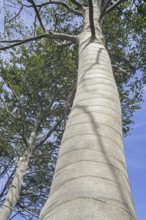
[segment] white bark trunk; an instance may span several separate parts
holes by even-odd
[[[0,220],[8,220],[12,212],[16,205],[19,200],[20,193],[23,181],[26,171],[28,167],[29,161],[31,154],[31,152],[30,152],[26,150],[26,151],[23,156],[19,159],[16,170],[13,180],[4,203],[3,204],[0,210]]]
[[[5,200],[0,210],[0,220],[8,220],[17,203],[19,200],[19,198],[22,186],[26,172],[28,168],[29,162],[33,152],[35,149],[35,145],[34,143],[36,139],[36,131],[37,127],[36,128],[35,126],[34,131],[31,132],[28,142],[28,147],[25,151],[23,155],[19,158],[19,160],[17,164],[16,171],[13,178],[12,183],[9,190]],[[36,121],[36,126],[37,126],[37,122]]]
[[[130,220],[136,220],[127,173],[122,140],[121,110],[119,96],[113,75],[109,56],[105,48],[102,43],[102,36],[100,28],[98,24],[99,13],[98,8],[94,5],[95,12],[94,16],[96,27],[96,38],[93,43],[89,41],[91,36],[87,9],[86,8],[84,30],[79,37],[79,62],[77,90],[71,113],[68,120],[61,146],[58,160],[54,176],[50,195],[41,213],[40,220]]]

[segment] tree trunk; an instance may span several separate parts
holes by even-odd
[[[84,27],[83,31],[79,36],[79,57],[78,78],[77,89],[73,105],[66,127],[60,149],[59,156],[54,176],[50,195],[41,213],[40,219],[43,220],[128,220],[136,220],[128,179],[124,154],[122,138],[121,110],[119,96],[112,71],[110,59],[107,51],[104,46],[102,34],[99,23],[99,10],[96,3],[94,3],[94,22],[96,37],[92,42],[87,6],[84,10]]]
[[[15,172],[13,180],[9,190],[6,198],[0,210],[0,220],[8,220],[12,212],[16,205],[19,200],[20,193],[22,186],[22,185],[26,171],[28,168],[29,161],[32,153],[31,151],[26,150],[22,157],[20,157],[20,158],[17,165],[16,172]]]
[[[24,153],[19,159],[18,163],[17,164],[16,171],[14,175],[13,180],[12,182],[6,198],[0,210],[0,220],[8,220],[16,205],[19,200],[19,198],[21,190],[25,175],[29,165],[30,158],[32,155],[33,151],[34,151],[36,146],[34,143],[36,139],[37,123],[36,121],[36,126],[34,127],[34,131],[31,132],[28,142],[28,146]]]

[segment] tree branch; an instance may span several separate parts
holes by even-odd
[[[101,14],[99,19],[101,22],[103,18],[107,9],[109,4],[111,1],[112,0],[107,0],[107,1],[104,6],[101,12]]]
[[[120,4],[126,0],[120,0],[118,1],[113,4],[112,3],[112,7],[111,5],[105,12],[105,15],[109,13],[113,10]]]
[[[23,8],[23,5],[22,5],[19,11],[13,18],[8,21],[8,23],[15,19],[18,15],[19,16]]]
[[[80,8],[82,8],[82,4],[75,0],[71,0],[71,2],[75,5]]]
[[[10,41],[12,40],[8,41],[4,40],[5,41],[0,41],[0,43],[15,43],[8,46],[2,47],[1,46],[0,50],[4,50],[12,48],[23,44],[26,43],[37,40],[39,40],[44,38],[53,39],[65,40],[75,42],[73,43],[78,43],[78,39],[76,35],[72,35],[66,34],[58,33],[48,32],[50,33],[43,34],[30,38],[23,40],[14,40]]]
[[[4,165],[6,164],[1,163],[1,167],[4,166],[4,169],[1,171],[0,176],[2,179],[3,175],[5,175],[7,172],[9,168],[10,170],[10,167],[12,167],[14,163],[14,161],[12,160],[8,163],[10,164]],[[0,192],[0,196],[1,198],[1,194]]]
[[[16,204],[23,210],[20,211],[24,211],[34,216],[34,217],[38,218],[40,217],[36,214],[27,209],[19,203]]]
[[[89,18],[91,33],[91,40],[93,41],[95,38],[95,30],[94,24],[94,20],[93,16],[94,18],[93,7],[92,0],[88,0],[89,6]]]
[[[123,68],[116,65],[112,65],[113,70],[116,70],[114,71],[119,70],[119,72],[121,72],[125,74],[127,74],[128,71],[124,69]]]
[[[9,187],[9,185],[11,181],[16,169],[13,169],[12,173],[11,173],[6,182],[0,194],[1,199],[4,195],[4,193]]]
[[[146,62],[145,62],[141,64],[137,67],[136,66],[136,70],[137,70],[142,67],[146,65]]]
[[[24,134],[24,132],[21,132],[19,127],[17,127],[17,126],[13,120],[12,117],[14,117],[12,113],[9,111],[7,106],[3,99],[1,97],[1,100],[7,113],[8,117],[16,131],[17,133],[18,131],[18,133],[22,138],[22,139],[27,147],[27,142],[26,138]]]
[[[8,81],[4,80],[4,77],[2,77],[2,79],[4,82],[9,88],[9,90],[10,88],[12,92],[18,102],[19,106],[20,115],[21,115],[22,126],[22,130],[21,134],[24,141],[27,146],[27,143],[24,132],[25,128],[24,130],[24,125],[23,121],[24,123],[23,113],[22,106],[18,96],[17,95],[11,85]],[[12,114],[10,115],[16,118],[16,116],[15,116]],[[11,113],[7,111],[8,115],[9,114]],[[18,117],[17,119],[19,119]]]
[[[44,6],[52,4],[56,5],[60,5],[67,9],[69,11],[77,15],[82,16],[82,12],[79,11],[73,8],[67,4],[61,1],[53,1],[49,0],[51,1],[40,4],[35,4],[37,5],[35,6],[40,8]],[[31,5],[27,6],[29,5],[23,5],[26,7],[33,7]]]
[[[58,44],[59,47],[72,46],[70,45],[74,44],[74,42],[68,41],[63,41],[65,42]]]
[[[134,64],[131,64],[130,60],[129,60],[122,56],[111,52],[108,53],[110,53],[110,57],[111,56],[118,59],[119,60],[123,61],[128,64],[128,65],[131,70],[135,70],[135,66],[132,65]]]
[[[132,22],[132,21],[126,13],[122,11],[118,6],[117,9],[121,14],[123,14],[128,21]]]
[[[45,28],[43,24],[38,10],[33,0],[26,0],[31,3],[33,8],[35,12],[41,27],[44,33],[46,32]]]
[[[56,129],[63,119],[62,117],[56,124],[52,127],[42,139],[36,144],[35,149],[36,149],[44,143],[50,136],[55,129]]]

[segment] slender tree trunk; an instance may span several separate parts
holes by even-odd
[[[94,22],[96,33],[96,39],[91,42],[91,36],[88,13],[88,8],[85,8],[84,29],[79,38],[79,58],[78,79],[77,90],[71,113],[68,120],[62,141],[55,173],[49,198],[46,203],[41,213],[40,220],[129,220],[136,220],[128,179],[124,154],[122,138],[121,110],[119,96],[112,71],[111,63],[108,53],[103,44],[103,39],[101,30],[98,22],[99,16],[99,10],[95,2],[94,4]]]
[[[31,151],[26,150],[22,157],[20,157],[20,158],[17,165],[16,172],[15,172],[13,180],[9,190],[6,198],[0,210],[0,220],[8,220],[12,212],[16,205],[19,200],[20,193],[22,186],[22,185],[26,171],[28,168],[29,161],[32,153]]]
[[[6,198],[0,210],[0,220],[8,220],[16,205],[19,200],[19,198],[21,190],[25,175],[29,165],[30,157],[31,157],[36,145],[34,143],[36,139],[36,133],[37,127],[36,128],[35,126],[34,131],[31,132],[28,142],[28,146],[24,153],[19,159],[18,163],[17,164],[16,171],[14,175],[13,180],[12,182]],[[37,121],[36,124],[37,125]]]

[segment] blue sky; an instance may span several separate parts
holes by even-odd
[[[144,93],[144,97],[145,101],[141,103],[141,105],[142,109],[137,111],[134,116],[134,120],[135,124],[133,126],[133,131],[132,131],[130,136],[126,137],[124,141],[125,148],[125,152],[127,161],[128,172],[131,186],[133,197],[135,205],[135,208],[137,216],[137,220],[146,220],[146,88],[145,86]]]

